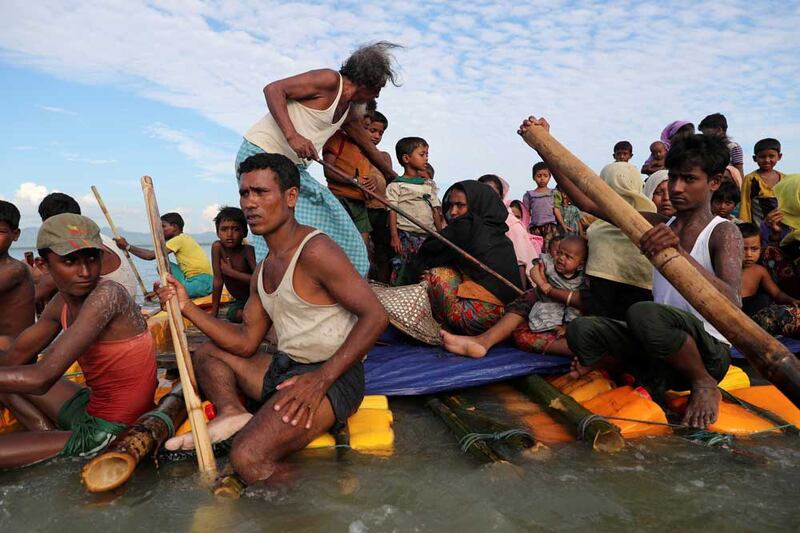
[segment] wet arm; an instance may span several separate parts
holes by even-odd
[[[145,260],[156,260],[156,255],[154,251],[139,247],[131,245],[129,244],[128,251],[135,256]]]
[[[323,174],[327,180],[336,183],[344,183],[344,181],[339,174],[330,169],[329,167],[325,166],[323,169]],[[329,165],[335,166],[336,156],[332,151],[327,150],[327,143],[325,148],[323,150],[323,161]]]
[[[569,300],[569,306],[584,312],[581,296],[581,290],[571,290],[555,288],[548,284],[544,288],[540,288],[544,294],[550,298],[566,305],[568,298]]]
[[[129,296],[121,285],[109,282],[100,284],[86,299],[75,322],[55,340],[45,352],[41,360],[34,365],[14,366],[0,368],[0,391],[38,395],[46,393],[64,373],[97,339],[101,333],[114,318],[130,307]]]
[[[0,366],[11,366],[28,364],[53,341],[61,330],[60,313],[64,303],[61,297],[57,296],[50,301],[35,324],[27,328],[16,337],[12,346],[6,352],[0,352]]]
[[[219,311],[221,296],[224,284],[224,282],[220,265],[220,252],[221,244],[217,240],[212,246],[211,253],[213,276],[211,315],[216,317]]]
[[[215,318],[193,303],[185,294],[179,298],[183,315],[198,327],[215,344],[222,349],[240,357],[250,357],[255,353],[271,325],[271,320],[261,304],[257,289],[258,274],[252,276],[250,284],[250,294],[243,310],[242,324],[235,324]]]
[[[698,263],[684,250],[680,251],[696,267],[698,271],[724,295],[738,307],[741,307],[741,288],[743,245],[741,234],[737,227],[731,223],[726,222],[720,224],[714,229],[710,238],[710,251],[712,255],[712,263],[714,267],[714,272],[709,272]]]
[[[755,267],[760,267],[759,271],[760,275],[760,285],[768,295],[772,298],[774,302],[779,304],[794,305],[800,303],[798,300],[781,291],[770,275],[767,269],[758,265]]]
[[[398,216],[396,212],[391,209],[388,214],[388,224],[391,238],[399,239],[399,235],[397,225],[397,218]]]

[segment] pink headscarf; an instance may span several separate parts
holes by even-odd
[[[662,132],[660,138],[661,142],[665,144],[668,151],[671,146],[670,139],[674,134],[684,126],[692,123],[687,121],[682,121],[678,120],[680,121],[675,121],[667,125]]]
[[[741,190],[742,184],[743,179],[741,174],[736,167],[732,165],[728,165],[726,168],[730,174],[733,180]]]
[[[511,200],[507,199],[510,187],[507,181],[500,177],[502,188],[502,197],[508,211],[508,216],[506,222],[509,229],[506,234],[513,244],[518,263],[525,266],[527,271],[532,264],[532,260],[539,257],[543,244],[543,239],[539,236],[530,234],[527,230],[530,214],[525,212],[528,210],[522,209],[522,221],[516,217],[510,207]],[[527,214],[528,221],[525,220]]]

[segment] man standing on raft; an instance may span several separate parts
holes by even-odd
[[[157,289],[162,303],[177,294],[182,313],[212,340],[194,352],[194,367],[200,389],[217,408],[218,416],[207,426],[212,441],[221,441],[238,432],[232,443],[230,463],[247,484],[270,477],[278,468],[282,457],[301,449],[324,432],[342,427],[362,402],[364,391],[363,358],[389,323],[386,312],[364,279],[357,273],[341,248],[321,231],[299,223],[294,215],[302,180],[294,163],[280,154],[257,154],[246,159],[240,166],[240,204],[252,233],[264,237],[271,251],[252,277],[249,294],[240,325],[218,320],[192,303],[183,287],[170,276],[168,286]],[[273,356],[257,351],[270,326],[275,325],[279,349]],[[167,449],[190,448],[194,446],[190,433],[166,442]],[[255,416],[246,410],[239,398],[238,390],[259,406]]]
[[[325,143],[340,127],[358,145],[374,166],[390,179],[396,175],[391,166],[373,144],[360,119],[359,113],[353,111],[354,106],[376,99],[387,82],[396,83],[389,52],[398,45],[382,41],[359,48],[347,59],[338,72],[330,69],[314,70],[270,83],[263,89],[269,112],[246,132],[236,159],[237,180],[240,176],[239,166],[249,156],[259,153],[283,154],[296,164],[300,174],[299,195],[295,211],[297,222],[323,230],[341,247],[362,276],[366,276],[369,266],[367,251],[361,236],[341,204],[330,191],[319,183],[308,173],[307,166],[318,158]],[[268,249],[263,239],[258,237],[253,239],[258,262],[266,256]]]

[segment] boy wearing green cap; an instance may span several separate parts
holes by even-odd
[[[24,263],[11,257],[8,251],[13,242],[19,238],[20,233],[19,226],[20,214],[17,208],[9,202],[0,200],[0,301],[2,305],[0,309],[0,350],[7,349],[19,333],[35,322],[35,316],[34,285],[30,268]]]
[[[152,408],[156,382],[155,344],[138,307],[123,285],[110,280],[100,280],[102,243],[98,226],[88,218],[73,214],[60,214],[47,219],[40,228],[37,238],[37,248],[59,291],[47,305],[38,321],[18,335],[10,348],[0,353],[0,400],[29,431],[0,434],[0,469],[24,466],[57,456],[85,456],[98,452],[141,415]],[[87,387],[82,387],[61,377],[76,360],[82,368]],[[39,353],[43,354],[35,364],[29,364]]]

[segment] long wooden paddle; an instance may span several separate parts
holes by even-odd
[[[197,386],[186,335],[184,322],[177,297],[173,297],[166,304],[171,335],[176,355],[177,364],[182,385],[182,391],[193,434],[199,469],[204,476],[206,481],[210,483],[216,475],[217,467],[200,399],[196,392]],[[152,182],[150,176],[142,176],[141,182],[151,230],[159,275],[162,286],[167,284],[167,276],[170,272],[161,220]]]
[[[424,225],[421,221],[390,202],[384,197],[378,193],[371,191],[359,182],[357,175],[354,177],[349,176],[336,167],[321,160],[315,160],[328,170],[336,174],[337,181],[355,186],[363,192],[376,200],[391,210],[404,217],[417,226],[427,234],[437,239],[464,257],[471,262],[503,283],[520,295],[524,293],[524,291],[500,274],[439,233],[431,230]]]
[[[101,196],[96,187],[92,184],[91,189],[95,197],[97,202],[107,221],[115,239],[119,239],[121,237]],[[151,291],[148,291],[128,250],[124,250],[124,253],[133,272],[141,288],[144,299],[149,301],[156,294]]]
[[[673,247],[649,258],[651,262],[694,308],[740,350],[761,375],[776,385],[796,406],[800,406],[800,362],[785,346],[762,329],[722,294],[696,270],[694,266]],[[521,134],[526,143],[534,149],[550,167],[568,179],[599,206],[608,219],[638,245],[643,234],[652,227],[638,212],[618,195],[594,172],[554,138],[544,126],[533,125]]]

